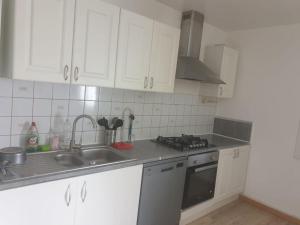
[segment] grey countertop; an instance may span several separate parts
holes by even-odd
[[[47,166],[57,153],[54,152],[28,155],[26,165],[16,166],[10,169],[15,173],[21,175],[21,178],[16,177],[9,179],[0,179],[0,191],[9,189],[51,181],[96,173],[141,164],[150,163],[156,161],[180,157],[186,157],[190,155],[197,154],[218,149],[218,150],[246,145],[250,144],[249,143],[228,138],[213,134],[209,134],[207,135],[202,135],[201,138],[207,138],[210,144],[214,145],[215,147],[204,149],[200,151],[195,151],[181,152],[165,146],[156,143],[150,140],[134,141],[134,148],[130,150],[118,151],[119,154],[127,158],[129,160],[119,163],[90,166],[91,165],[86,165],[79,168],[68,168],[58,165],[54,167],[49,167]]]

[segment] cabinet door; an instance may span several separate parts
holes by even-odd
[[[73,82],[78,84],[95,85],[109,87],[114,87],[116,59],[118,35],[120,8],[116,6],[105,3],[99,0],[77,0],[74,45],[74,54],[73,63],[74,71]]]
[[[220,74],[220,78],[227,84],[223,85],[220,85],[219,93],[219,97],[226,98],[232,98],[234,93],[234,89],[236,80],[236,76],[238,63],[238,53],[236,50],[226,47],[224,47],[222,64]]]
[[[233,161],[232,171],[231,182],[231,189],[233,193],[239,193],[243,192],[247,175],[247,171],[249,156],[249,147],[247,146],[245,147],[243,147],[236,149],[236,155],[234,160]]]
[[[100,225],[104,224],[111,225],[132,225],[136,224],[137,218],[139,197],[141,181],[142,167],[140,166],[125,168],[86,176],[82,178],[80,192],[78,196],[79,198],[76,211],[75,224],[78,225]]]
[[[17,79],[56,82],[69,82],[71,66],[73,31],[75,4],[75,0],[45,0],[41,1],[35,0],[16,0],[14,6],[14,33],[13,40],[14,44],[12,76]]]
[[[223,85],[219,85],[218,97],[223,98],[229,98],[233,97],[236,77],[237,68],[238,64],[238,55],[239,57],[238,51],[225,46],[226,45],[217,45],[213,46],[209,46],[206,48],[204,61],[206,65],[212,69],[215,73],[219,75],[220,79],[227,83]]]
[[[168,26],[161,23],[156,22],[154,27],[151,62],[150,71],[150,79],[149,86],[150,90],[162,92],[173,92],[175,79],[177,62],[179,45],[180,31],[179,29]]]
[[[220,151],[220,152],[218,168],[217,176],[215,193],[215,197],[220,200],[226,198],[231,192],[231,180],[234,156],[234,153],[235,149],[227,149]]]
[[[72,179],[64,180],[46,183],[25,187],[3,191],[0,192],[0,197],[1,201],[0,208],[0,214],[1,220],[0,224],[7,225],[73,225],[74,221],[74,217],[76,200],[76,189],[77,191],[76,182]]]
[[[115,86],[118,88],[130,89],[139,90],[144,90],[148,85],[148,78],[149,72],[151,51],[153,30],[153,21],[150,19],[133,13],[125,10],[121,10],[120,26],[119,35],[118,50],[118,54],[116,76],[116,81]]]

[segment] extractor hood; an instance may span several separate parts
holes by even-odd
[[[176,75],[176,79],[194,80],[199,81],[204,83],[217,84],[224,84],[226,83],[219,79],[217,74],[215,73],[202,62],[199,60],[200,54],[202,35],[204,19],[204,15],[196,11],[188,11],[183,13],[182,21],[181,26],[181,31],[179,52]]]

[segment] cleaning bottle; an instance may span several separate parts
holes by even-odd
[[[36,152],[38,151],[39,141],[39,135],[35,121],[34,123],[33,121],[28,131],[26,138],[26,151],[29,153]]]

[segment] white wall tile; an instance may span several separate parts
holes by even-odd
[[[0,97],[0,114],[1,118],[3,116],[9,117],[8,116],[10,117],[12,112],[12,98],[6,97]]]
[[[69,101],[65,100],[53,100],[52,103],[52,116],[56,116],[55,117],[59,116],[66,117],[68,114],[68,109]]]
[[[84,110],[84,101],[80,101],[72,100],[69,102],[69,115],[72,116],[77,116],[83,114]]]
[[[69,99],[69,96],[70,86],[66,84],[54,84],[53,87],[53,99],[65,99],[65,100]]]
[[[50,117],[51,116],[52,100],[48,99],[34,99],[33,110],[33,116],[46,116]]]
[[[0,135],[10,135],[11,123],[11,117],[0,117],[0,125],[1,123],[0,130]]]
[[[0,136],[0,148],[10,147],[8,146],[10,146],[10,142],[11,138],[10,136]]]
[[[85,101],[84,110],[84,114],[93,115],[97,115],[98,113],[98,104],[100,104],[96,101]]]
[[[135,98],[134,102],[135,101],[137,103],[144,103],[145,101],[145,93],[144,92],[136,91],[134,92]]]
[[[123,103],[117,102],[113,102],[112,104],[111,111],[111,115],[114,116],[120,116],[122,115],[123,107]]]
[[[112,99],[112,90],[114,89],[108,88],[101,88],[100,90],[99,97],[99,101],[111,101]]]
[[[98,101],[99,99],[99,90],[101,90],[97,87],[91,86],[87,86],[85,92],[85,100],[92,101]]]
[[[12,135],[27,134],[29,128],[30,128],[32,120],[32,117],[12,117],[12,122],[11,131]]]
[[[129,103],[133,103],[135,101],[135,97],[134,92],[129,90],[125,90],[123,94],[124,96],[124,100],[123,98],[124,102]]]
[[[35,82],[34,87],[34,98],[51,99],[52,99],[52,95],[53,87],[51,83],[37,82]]]
[[[12,94],[13,84],[12,80],[8,79],[0,78],[0,96],[3,97],[12,97]]]
[[[33,82],[29,81],[25,81],[15,80],[13,82],[13,97],[31,98],[33,97]]]
[[[19,116],[23,117],[28,116],[32,116],[33,108],[33,98],[15,98],[13,99],[12,116]]]
[[[104,116],[111,115],[111,106],[112,106],[111,102],[99,102],[98,116],[99,115]]]
[[[112,102],[123,102],[124,98],[123,97],[124,90],[120,89],[113,89],[112,94]]]
[[[70,99],[75,100],[84,100],[85,98],[85,86],[75,85],[71,85],[70,88]]]
[[[51,121],[51,117],[33,117],[33,121],[36,122],[37,128],[39,133],[41,134],[45,134],[50,133],[50,127]]]
[[[134,111],[135,115],[143,115],[144,109],[144,105],[141,103],[135,103]]]
[[[153,115],[161,115],[162,113],[162,105],[158,104],[154,104],[153,109]]]
[[[144,104],[143,114],[146,115],[153,115],[153,104]]]

